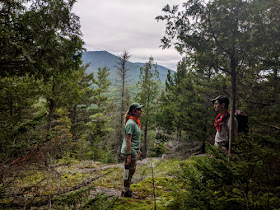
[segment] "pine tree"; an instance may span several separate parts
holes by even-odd
[[[108,77],[110,73],[108,68],[104,67],[105,68],[98,68],[97,78],[94,81],[94,85],[96,86],[94,89],[94,95],[93,100],[95,101],[96,107],[97,108],[92,108],[93,110],[93,115],[90,116],[91,122],[88,123],[89,126],[91,130],[89,139],[91,143],[92,147],[91,148],[94,152],[94,159],[100,159],[101,157],[101,152],[103,148],[100,147],[102,143],[105,139],[109,131],[111,131],[112,130],[108,127],[110,120],[108,116],[107,117],[108,109],[108,96],[105,95],[108,91],[109,87],[111,83],[108,79]]]
[[[82,76],[78,81],[80,82],[77,85],[79,92],[74,92],[78,97],[79,95],[79,100],[76,100],[75,107],[75,123],[72,129],[75,139],[75,144],[72,150],[76,157],[90,158],[96,160],[101,160],[102,153],[104,148],[101,148],[101,145],[106,141],[106,137],[111,130],[108,125],[110,121],[108,114],[109,99],[107,95],[108,90],[110,83],[108,77],[110,73],[108,68],[104,67],[105,68],[98,68],[96,79],[92,74],[86,76],[85,72],[86,68],[81,70]],[[79,154],[78,151],[83,154]],[[74,113],[73,111],[72,117]]]
[[[77,16],[71,12],[71,10],[75,1],[71,0],[62,1],[58,0],[44,0],[34,1],[31,3],[27,0],[21,1],[5,1],[1,2],[0,15],[1,22],[0,27],[1,34],[0,49],[1,58],[0,59],[0,73],[2,76],[13,75],[25,75],[25,73],[36,74],[37,77],[51,77],[54,69],[58,67],[59,61],[64,60],[63,64],[66,68],[62,69],[65,71],[73,67],[77,68],[81,63],[82,44],[79,20]]]
[[[141,117],[141,122],[144,132],[144,147],[142,153],[142,157],[145,158],[147,157],[148,149],[148,131],[150,127],[152,127],[155,122],[155,113],[156,109],[155,108],[157,101],[159,90],[159,73],[157,70],[157,65],[152,57],[150,57],[148,62],[142,67],[140,69],[140,80],[137,85],[139,90],[139,91],[136,96],[136,101],[144,105],[144,113],[142,119]]]
[[[117,66],[116,66],[118,73],[120,77],[121,91],[121,95],[120,114],[120,122],[118,134],[119,137],[117,157],[119,161],[121,159],[120,155],[120,151],[122,143],[123,137],[123,119],[125,112],[125,106],[126,102],[125,100],[128,96],[129,94],[126,87],[127,86],[128,72],[129,68],[128,70],[127,64],[130,57],[131,56],[128,51],[124,51],[118,58]]]
[[[41,82],[35,80],[33,76],[22,77],[14,76],[12,77],[8,77],[0,78],[0,92],[1,96],[0,101],[0,108],[1,112],[0,117],[0,134],[1,154],[0,161],[1,161],[21,155],[28,149],[36,144],[42,133],[35,128],[43,124],[47,113],[42,108],[41,104],[43,100],[40,96],[40,88]],[[33,132],[34,129],[37,132]]]
[[[183,189],[174,193],[175,198],[170,207],[178,209],[191,209],[193,208],[204,209],[275,209],[279,204],[278,193],[275,187],[279,181],[279,157],[276,157],[279,150],[279,142],[271,139],[266,138],[260,135],[252,135],[238,140],[237,146],[233,147],[234,154],[238,154],[230,162],[223,152],[213,146],[208,145],[207,150],[208,155],[203,157],[193,157],[190,162],[182,164],[181,171],[177,175],[178,180],[182,183]]]
[[[163,47],[170,47],[173,39],[177,39],[175,45],[177,50],[182,53],[185,52],[192,55],[198,64],[207,64],[211,68],[218,72],[222,72],[230,77],[230,82],[231,90],[230,94],[231,98],[231,115],[234,116],[237,94],[237,78],[238,74],[243,74],[250,71],[250,69],[257,65],[262,65],[268,54],[276,51],[270,39],[280,32],[277,28],[273,33],[268,33],[273,26],[270,24],[275,22],[279,17],[274,8],[279,8],[279,2],[273,1],[243,1],[239,0],[221,1],[216,0],[205,3],[201,1],[193,1],[189,0],[183,6],[185,10],[179,11],[178,5],[171,8],[168,4],[162,10],[168,14],[162,16],[158,16],[157,19],[167,21],[166,28],[166,36],[162,38]],[[234,128],[231,126],[229,145],[229,153],[231,150],[231,141],[233,138],[233,132]],[[233,126],[234,118],[231,118]],[[273,34],[271,37],[267,34]]]
[[[202,100],[196,92],[194,84],[194,75],[190,68],[190,64],[185,58],[179,62],[177,67],[177,71],[174,75],[168,74],[168,77],[166,81],[166,99],[164,99],[162,108],[164,112],[162,114],[162,120],[167,122],[167,126],[172,121],[172,127],[167,128],[171,131],[176,131],[176,141],[189,140],[199,140],[203,139],[203,135],[204,131],[200,129],[205,125],[202,115],[203,116],[204,110],[202,106]],[[184,138],[181,136],[184,132]]]
[[[75,71],[77,71],[81,62],[82,46],[83,42],[80,37],[80,26],[78,18],[71,11],[75,1],[60,1],[56,0],[48,1],[44,0],[29,2],[31,1],[7,1],[1,2],[0,12],[1,20],[0,28],[1,32],[0,46],[0,64],[1,86],[5,84],[9,80],[14,82],[5,87],[2,92],[4,97],[0,105],[5,115],[9,112],[11,117],[10,119],[3,119],[3,124],[8,126],[1,127],[1,131],[14,130],[14,134],[3,136],[5,144],[9,147],[19,147],[17,154],[9,150],[7,156],[13,157],[19,155],[23,155],[22,151],[26,151],[38,143],[46,140],[44,132],[46,129],[46,113],[48,113],[47,126],[49,133],[55,125],[54,123],[57,117],[55,113],[57,109],[67,107],[70,103],[67,96],[67,91],[69,89],[71,77]],[[21,139],[25,146],[15,139]],[[9,111],[7,109],[9,103]]]

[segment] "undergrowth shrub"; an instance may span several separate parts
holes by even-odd
[[[112,209],[116,206],[116,203],[119,199],[113,196],[106,196],[103,194],[99,194],[95,196],[95,198],[89,200],[82,208],[83,209],[93,209],[97,210]]]
[[[250,135],[250,136],[237,139],[236,143],[233,149],[233,153],[230,158],[220,150],[211,145],[207,146],[208,155],[201,157],[192,157],[193,163],[186,163],[181,165],[181,171],[177,176],[178,180],[182,183],[182,189],[172,195],[176,198],[169,206],[170,208],[183,209],[277,209],[280,203],[278,198],[279,196],[279,188],[277,189],[280,180],[279,165],[279,144],[275,139],[256,135]],[[272,157],[275,162],[270,162]]]

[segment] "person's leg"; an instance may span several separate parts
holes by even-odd
[[[228,153],[228,146],[227,148],[228,142],[215,142],[214,146],[222,150],[223,152]]]
[[[137,160],[136,156],[132,156],[131,159],[131,163],[129,169],[129,175],[127,180],[124,180],[123,185],[124,183],[124,190],[123,188],[122,196],[129,197],[131,197],[131,192],[130,187],[132,178],[136,170],[136,160]],[[127,156],[125,155],[123,155],[123,157],[125,161],[124,160],[124,165],[126,165],[127,160]]]
[[[220,148],[220,147],[219,143],[215,141],[214,145],[215,147]]]
[[[136,160],[137,160],[136,156],[132,156],[131,158],[131,162],[129,170],[129,176],[128,180],[129,184],[129,189],[130,191],[130,187],[132,180],[132,178],[136,170]]]

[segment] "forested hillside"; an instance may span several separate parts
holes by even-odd
[[[7,209],[157,209],[278,209],[280,205],[280,72],[280,2],[275,0],[223,0],[199,1],[187,0],[180,6],[166,5],[156,19],[166,24],[165,36],[161,40],[163,48],[174,47],[185,57],[178,62],[176,72],[168,71],[163,82],[161,69],[151,56],[143,66],[129,62],[131,54],[125,50],[114,62],[106,60],[94,68],[94,74],[90,68],[95,62],[83,57],[93,52],[85,53],[79,18],[72,11],[75,0],[53,0],[23,1],[10,0],[0,2],[0,192],[0,209]],[[123,170],[120,149],[123,139],[123,117],[130,104],[136,101],[143,105],[141,148],[142,153],[133,180],[134,198],[120,198]],[[232,128],[229,133],[231,141],[229,154],[213,146],[216,129],[213,124],[216,115],[211,100],[219,95],[230,97],[230,111],[232,116],[235,110],[243,110],[249,117],[249,133],[234,138]],[[138,71],[130,69],[132,64],[140,66]],[[112,77],[116,82],[112,94]]]
[[[83,53],[82,60],[84,64],[90,64],[86,72],[89,73],[97,73],[98,68],[102,68],[106,66],[106,67],[110,69],[110,74],[108,78],[112,83],[113,87],[117,82],[118,75],[117,72],[116,64],[118,61],[118,56],[112,54],[106,51],[88,51]],[[139,69],[145,65],[145,63],[136,62],[138,63],[128,61],[127,64],[127,68],[129,69],[128,74],[129,79],[128,84],[135,84],[139,81],[139,77],[135,77],[135,73],[137,76],[141,70]],[[159,65],[157,65],[157,69],[159,73],[159,79],[164,83],[166,79],[169,69],[173,75],[174,71],[163,66]]]

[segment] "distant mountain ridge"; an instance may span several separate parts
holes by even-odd
[[[109,79],[113,82],[115,82],[119,77],[117,73],[117,69],[116,68],[118,60],[118,56],[112,54],[106,51],[88,51],[83,53],[82,58],[83,64],[90,63],[90,64],[87,70],[87,73],[91,73],[93,72],[95,76],[97,72],[99,67],[102,68],[105,66],[110,69],[111,75],[110,73]],[[129,70],[128,71],[128,79],[130,84],[136,84],[139,80],[140,68],[146,63],[135,62],[135,63],[128,61],[127,66]],[[159,65],[157,65],[157,69],[159,72],[159,76],[160,80],[164,83],[166,79],[169,70],[173,73],[175,72],[174,71],[163,66]]]

